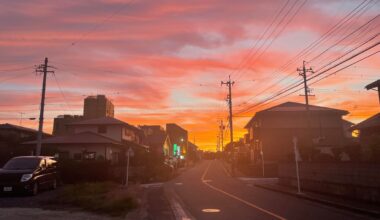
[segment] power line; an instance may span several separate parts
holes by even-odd
[[[233,72],[228,75],[232,75],[239,71],[239,69],[243,67],[247,62],[250,58],[254,57],[257,53],[257,51],[261,49],[261,45],[259,48],[255,48],[257,47],[259,43],[261,43],[263,39],[266,35],[269,30],[273,25],[279,16],[281,14],[288,4],[290,0],[287,0],[285,3],[276,14],[269,25],[266,28],[262,33],[259,38],[259,40],[255,42],[255,43],[252,47],[251,46],[247,55],[239,64],[233,71]],[[269,39],[270,35],[263,41],[263,45]],[[275,29],[279,26],[277,24],[274,29]]]
[[[320,70],[328,66],[342,58],[360,47],[371,41],[375,39],[379,34],[375,34],[368,39],[366,40],[358,46],[350,50],[343,55],[339,57],[331,62],[328,63],[321,68],[318,70]],[[365,26],[366,26],[372,22],[380,16],[380,15],[377,15],[358,28],[353,31],[345,37],[341,39],[346,39],[348,35],[349,36],[350,36],[358,31]],[[268,87],[262,91],[257,95],[259,95],[271,88],[272,87]],[[299,81],[295,82],[291,85],[290,86],[299,84]],[[251,97],[246,103],[254,98],[255,97]],[[334,44],[333,46],[335,46]]]
[[[305,48],[302,50],[291,59],[278,69],[278,73],[275,75],[279,75],[279,72],[287,68],[302,56],[307,54],[326,39],[333,33],[341,28],[343,24],[347,22],[349,19],[353,18],[354,15],[357,9],[362,10],[366,5],[362,8],[363,4],[369,0],[365,0],[362,2],[351,11],[337,23],[326,32],[318,39],[310,44]],[[291,75],[297,71],[295,71],[288,74],[275,83],[267,87],[263,90],[259,92],[259,93],[255,95],[258,96],[262,94],[277,84],[283,81]],[[247,103],[251,100],[256,97],[251,97],[247,102]]]
[[[353,55],[346,59],[336,64],[329,68],[318,73],[316,73],[307,80],[309,81],[321,75],[326,73],[328,71],[342,64],[351,60],[369,50],[379,45],[380,43],[380,42],[377,42]],[[304,83],[302,82],[300,82],[295,84],[289,88],[284,89],[276,94],[262,101],[243,110],[236,113],[234,114],[238,114],[246,112],[257,106],[270,100],[287,92],[293,89],[298,87]]]

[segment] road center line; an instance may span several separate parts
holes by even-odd
[[[210,188],[225,195],[241,202],[249,206],[265,213],[277,219],[284,220],[286,220],[286,218],[280,216],[274,213],[264,209],[251,203],[236,196],[214,186],[213,186],[207,182],[203,181],[205,180],[206,173],[207,174],[210,167],[213,162],[213,161],[209,163],[203,174],[201,178],[203,184],[204,184]]]

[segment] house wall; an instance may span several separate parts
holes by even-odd
[[[298,140],[298,146],[300,147],[314,145],[312,146],[331,147],[338,147],[345,143],[345,138],[341,116],[335,113],[329,114],[318,112],[311,113],[309,117],[301,112],[276,112],[268,114],[255,116],[256,120],[252,123],[251,127],[247,128],[249,134],[251,146],[254,146],[256,154],[259,152],[261,147],[263,148],[264,156],[264,160],[267,162],[277,162],[290,159],[294,156],[293,147],[293,137],[296,136]],[[315,139],[313,144],[310,139]]]
[[[113,159],[112,154],[115,153],[121,153],[122,149],[119,147],[103,144],[105,145],[99,144],[59,144],[53,146],[60,152],[67,152],[68,154],[69,159],[74,159],[74,155],[83,153],[84,151],[89,152],[95,152],[96,154],[96,158],[98,158],[98,156],[101,156],[107,160],[111,160]],[[46,147],[50,147],[52,146],[48,146]]]
[[[104,125],[108,128],[107,129],[106,133],[100,133],[99,134],[98,129],[100,125],[80,125],[76,126],[71,126],[72,133],[79,133],[89,131],[102,135],[117,141],[120,142],[121,142],[122,139],[121,138],[122,133],[121,130],[121,125]]]

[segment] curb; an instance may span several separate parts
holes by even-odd
[[[184,209],[185,206],[184,205],[182,201],[179,197],[174,191],[173,189],[169,189],[164,187],[164,191],[165,195],[169,202],[173,216],[174,216],[175,220],[195,220],[195,218],[190,214],[188,210]]]
[[[343,204],[317,198],[308,196],[304,194],[299,194],[279,189],[277,189],[273,187],[267,186],[260,184],[253,184],[257,187],[259,187],[264,189],[278,192],[296,197],[307,200],[331,206],[337,208],[346,210],[362,214],[373,217],[380,217],[380,212],[375,211],[366,209],[359,208]]]

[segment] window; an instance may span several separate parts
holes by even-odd
[[[105,134],[103,133],[107,133],[107,127],[104,125],[100,125],[102,126],[98,126],[98,133]]]
[[[84,152],[83,155],[83,159],[88,160],[92,160],[96,159],[96,152]]]

